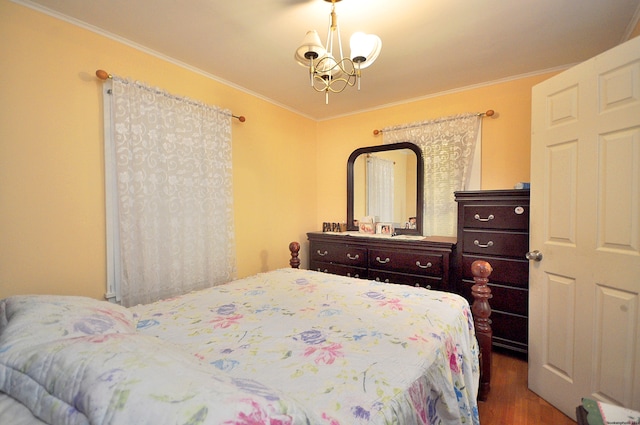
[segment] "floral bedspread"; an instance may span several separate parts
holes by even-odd
[[[136,332],[136,323],[131,313],[124,308],[105,302],[77,297],[37,296],[17,296],[0,301],[0,390],[26,406],[33,414],[47,424],[84,425],[162,425],[235,424],[306,425],[312,423],[296,402],[254,380],[233,378],[169,343]],[[3,418],[2,424],[14,423],[12,418]]]
[[[476,400],[479,373],[478,352],[470,309],[465,299],[453,294],[402,285],[387,284],[303,270],[282,269],[239,280],[220,286],[151,304],[132,307],[139,333],[172,342],[178,347],[236,380],[253,380],[292,398],[309,417],[311,424],[343,425],[366,424],[479,424]],[[255,423],[238,421],[237,425]]]
[[[479,424],[476,401],[478,385],[478,353],[470,310],[466,301],[457,295],[400,285],[384,284],[301,270],[281,269],[171,299],[127,309],[110,303],[79,297],[51,296],[18,296],[0,300],[0,391],[12,396],[47,424],[74,424],[127,425],[136,424],[234,425]]]

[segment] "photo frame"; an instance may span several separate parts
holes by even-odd
[[[376,232],[377,234],[388,235],[390,236],[394,234],[394,227],[393,223],[387,223],[381,222],[383,223],[377,223],[376,226]]]
[[[376,231],[376,227],[374,223],[368,223],[360,222],[359,225],[359,232],[361,233],[374,234]]]

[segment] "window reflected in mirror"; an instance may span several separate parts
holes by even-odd
[[[408,149],[402,149],[359,155],[356,159],[354,165],[354,218],[369,216],[377,216],[380,222],[387,222],[394,223],[394,228],[415,228],[417,182],[417,158],[414,152]]]

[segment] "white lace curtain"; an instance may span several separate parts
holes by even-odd
[[[114,298],[126,306],[149,302],[226,282],[234,278],[236,273],[233,213],[231,143],[231,112],[173,95],[140,83],[113,77],[110,90],[105,86],[105,148],[107,203],[108,298]]]
[[[457,209],[454,196],[455,191],[465,190],[470,176],[470,167],[480,126],[481,116],[474,113],[446,117],[429,121],[417,122],[383,129],[383,143],[412,142],[421,148],[424,160],[424,219],[423,226],[425,235],[455,236],[457,229]]]
[[[394,165],[392,161],[376,157],[375,155],[370,155],[367,159],[367,185],[367,214],[377,216],[380,222],[393,222],[394,214]]]

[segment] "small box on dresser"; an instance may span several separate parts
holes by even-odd
[[[470,268],[473,261],[480,259],[488,261],[493,269],[489,281],[493,296],[491,303],[492,313],[493,345],[519,353],[528,353],[528,288],[529,264],[526,255],[529,245],[529,190],[488,190],[456,192],[455,197],[458,204],[458,240],[456,258],[456,279],[457,291],[472,302],[471,287],[474,283]]]

